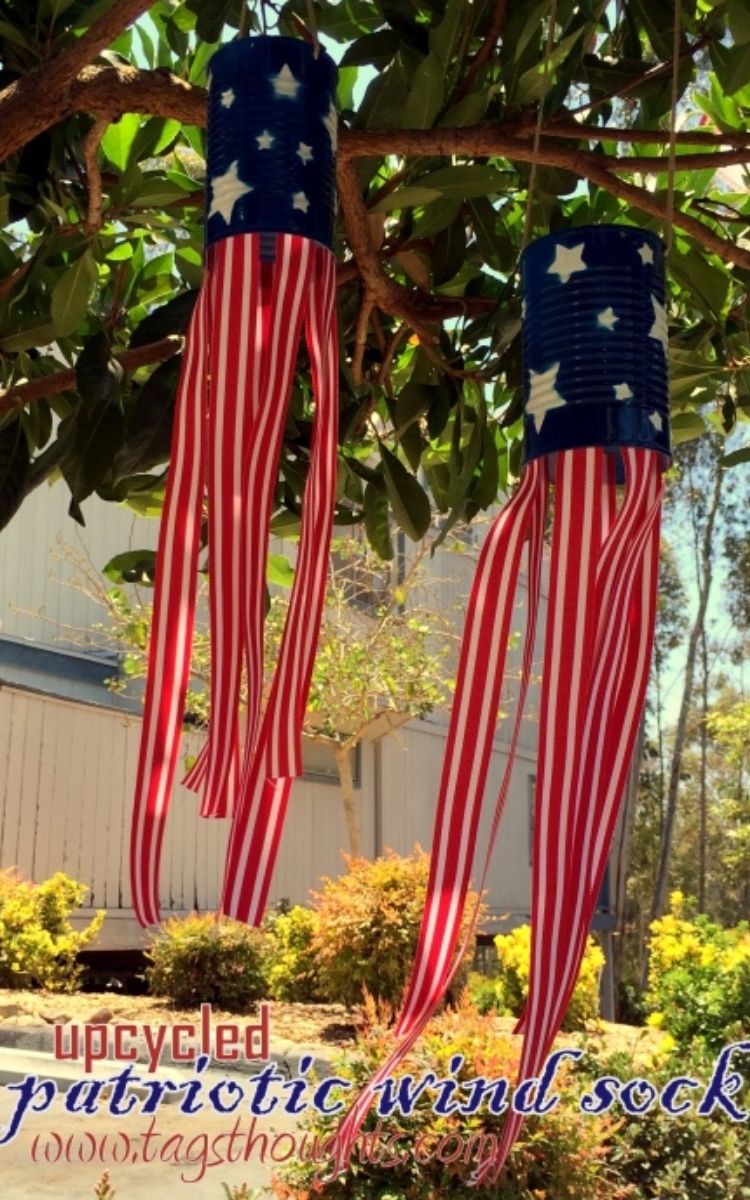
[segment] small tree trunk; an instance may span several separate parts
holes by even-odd
[[[717,463],[711,498],[701,541],[699,572],[700,585],[698,610],[690,633],[686,660],[684,686],[676,730],[670,770],[664,826],[659,865],[651,912],[651,921],[660,917],[665,909],[679,788],[690,704],[693,692],[696,661],[701,635],[705,625],[706,612],[712,583],[712,557],[711,548],[714,525],[720,504],[723,478],[723,472]]]
[[[351,768],[350,755],[351,745],[338,745],[334,753],[339,779],[342,800],[345,814],[350,854],[356,857],[361,857],[362,853],[360,829],[354,794],[354,783]]]
[[[699,802],[700,827],[699,842],[699,887],[698,906],[701,913],[706,912],[707,826],[707,764],[708,734],[706,721],[708,716],[708,658],[706,633],[705,628],[701,632],[701,664],[702,672],[701,695],[700,763]]]

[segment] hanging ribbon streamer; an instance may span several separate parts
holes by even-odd
[[[338,1129],[335,1166],[343,1171],[380,1083],[395,1071],[444,996],[468,940],[456,954],[459,928],[473,866],[476,838],[495,729],[518,573],[525,543],[529,560],[528,614],[521,687],[509,757],[496,808],[480,887],[484,883],[512,767],[534,644],[545,509],[553,502],[549,587],[542,676],[534,818],[531,960],[528,1001],[517,1031],[524,1035],[518,1081],[538,1076],[562,1022],[577,977],[613,837],[645,698],[655,622],[662,474],[669,460],[667,348],[663,243],[655,235],[629,226],[578,228],[542,238],[529,245],[522,256],[526,464],[517,492],[496,520],[482,548],[470,599],[440,786],[426,904],[412,975],[395,1033],[396,1049],[364,1089]],[[482,1178],[498,1177],[524,1117],[510,1112],[496,1158],[483,1165]]]
[[[131,879],[135,912],[143,925],[159,921],[158,883],[160,852],[176,765],[189,670],[202,522],[208,520],[211,652],[210,716],[207,743],[185,782],[202,793],[201,815],[232,817],[223,899],[224,911],[259,923],[269,886],[292,779],[301,773],[301,731],[324,598],[336,478],[338,397],[334,256],[331,249],[335,208],[336,67],[328,55],[294,38],[260,37],[237,40],[219,50],[210,63],[206,222],[206,274],[187,338],[158,551],[148,676],[131,836]],[[311,366],[315,416],[308,474],[303,496],[299,551],[288,615],[270,697],[262,717],[264,621],[268,540],[288,403],[303,329]],[[247,716],[242,751],[239,711],[243,664],[246,672]],[[261,889],[252,914],[247,879]]]

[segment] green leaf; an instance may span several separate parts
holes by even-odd
[[[370,482],[366,486],[364,494],[364,516],[365,530],[371,546],[381,558],[390,562],[394,556],[394,549],[390,529],[390,513],[387,493],[382,485]]]
[[[706,422],[697,412],[683,412],[671,417],[671,435],[672,441],[675,445],[692,440],[705,434],[707,429]]]
[[[398,524],[411,539],[416,541],[422,538],[430,526],[431,514],[429,499],[418,481],[403,465],[398,458],[381,442],[380,452],[386,486],[393,511]]]
[[[745,45],[727,47],[716,41],[712,41],[709,48],[710,57],[718,80],[723,90],[728,96],[732,96],[739,92],[750,80],[750,56]]]
[[[269,583],[285,588],[291,588],[294,582],[295,574],[294,568],[286,556],[278,554],[268,554],[266,577]]]
[[[130,340],[131,348],[149,344],[171,335],[180,335],[186,332],[198,295],[198,290],[189,290],[181,293],[146,316],[138,325]]]
[[[546,61],[546,76],[544,61],[522,73],[518,80],[514,94],[514,102],[521,106],[525,106],[541,98],[554,81],[555,72],[563,62],[584,32],[585,26],[581,26],[577,30],[560,41]]]
[[[507,177],[501,172],[490,166],[482,165],[459,165],[459,166],[439,168],[420,178],[417,185],[420,189],[431,189],[445,196],[461,199],[484,196],[504,192],[507,187]]]
[[[86,410],[94,410],[109,403],[118,396],[124,375],[123,367],[111,355],[110,340],[104,332],[100,332],[87,340],[84,348],[76,362],[76,384]]]
[[[382,30],[367,34],[353,42],[346,50],[340,62],[340,67],[353,66],[359,66],[370,64],[380,70],[384,69],[393,58],[399,48],[399,41],[395,33],[390,30]]]
[[[101,146],[108,159],[122,173],[127,169],[131,148],[140,128],[143,118],[137,114],[126,113],[118,120],[110,124],[102,140]]]
[[[420,129],[431,128],[444,103],[445,76],[444,68],[436,58],[430,55],[420,65],[414,73],[413,80],[407,101],[401,117],[400,124],[403,128]]]
[[[20,420],[15,418],[0,431],[0,529],[5,528],[20,506],[27,492],[30,470],[30,457],[27,439]]]
[[[29,349],[48,345],[55,341],[56,335],[55,327],[47,320],[37,320],[17,333],[4,337],[0,341],[0,350],[9,353],[17,353]]]
[[[433,249],[432,262],[433,282],[436,287],[444,284],[453,279],[464,263],[466,247],[466,233],[463,219],[459,215],[449,227],[438,236]]]
[[[746,45],[750,40],[750,9],[745,0],[730,0],[728,11],[728,19],[733,41],[736,46]]]
[[[720,460],[721,467],[730,468],[744,462],[750,462],[750,446],[745,446],[730,453],[723,456]]]
[[[98,276],[96,264],[90,250],[86,250],[72,264],[68,266],[53,288],[51,300],[51,316],[55,334],[59,337],[65,337],[75,332],[83,323],[87,315],[89,302],[93,286]]]
[[[197,15],[196,32],[199,41],[216,42],[220,39],[224,27],[233,7],[233,0],[187,0],[186,7]]]
[[[470,92],[443,114],[437,122],[438,127],[460,127],[479,123],[484,118],[490,99],[499,89],[499,84],[489,87]]]
[[[460,210],[460,201],[440,197],[428,204],[414,222],[411,233],[411,239],[430,238],[451,224]]]
[[[107,562],[102,571],[106,578],[116,584],[136,584],[144,586],[152,586],[154,581],[156,566],[156,551],[143,549],[125,552],[115,556]]]
[[[428,204],[440,196],[440,192],[436,189],[419,186],[408,186],[398,189],[382,197],[380,201],[368,211],[373,212],[386,212],[394,210]]]
[[[116,479],[147,471],[167,461],[170,454],[175,399],[182,359],[180,354],[156,368],[145,383],[137,389],[127,408],[123,443],[113,465],[113,474]]]

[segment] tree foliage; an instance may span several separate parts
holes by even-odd
[[[342,447],[337,522],[364,525],[372,545],[386,558],[393,554],[387,514],[411,537],[420,539],[435,508],[450,522],[490,506],[520,466],[520,305],[518,267],[527,208],[533,236],[564,226],[624,221],[663,231],[667,221],[674,0],[557,0],[551,32],[549,0],[527,6],[507,0],[357,0],[245,4],[238,0],[97,0],[5,0],[0,6],[0,209],[6,229],[0,242],[0,524],[6,523],[32,488],[58,472],[71,492],[71,514],[81,521],[91,493],[152,513],[160,509],[183,332],[201,280],[206,67],[219,40],[265,26],[296,36],[313,12],[318,32],[340,61],[339,284]],[[676,87],[679,100],[669,312],[675,438],[683,441],[715,428],[725,432],[750,413],[748,293],[750,204],[742,170],[750,155],[750,28],[745,0],[682,0]],[[310,388],[303,352],[292,396],[274,515],[276,529],[293,525],[310,455]],[[730,461],[749,457],[742,443]]]

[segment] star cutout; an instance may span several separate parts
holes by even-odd
[[[668,349],[668,333],[667,316],[665,307],[661,305],[652,293],[652,302],[654,314],[654,322],[649,332],[649,336],[659,341],[666,353]]]
[[[269,150],[272,146],[275,139],[267,130],[264,130],[261,135],[257,135],[255,139],[258,144],[260,150]]]
[[[641,258],[643,265],[649,264],[653,265],[654,261],[654,257],[653,248],[645,242],[643,245],[638,248],[638,253]]]
[[[557,274],[563,284],[567,283],[573,273],[588,269],[582,259],[582,253],[585,247],[585,242],[570,248],[559,244],[556,248],[555,258],[547,273]]]
[[[212,191],[212,201],[208,216],[221,215],[228,224],[235,204],[242,196],[251,192],[253,188],[238,178],[238,161],[234,161],[223,175],[214,177],[210,182]]]
[[[313,152],[312,147],[302,142],[300,142],[296,153],[303,163],[306,164],[313,160]]]
[[[300,191],[293,194],[292,198],[293,204],[293,209],[300,210],[306,213],[310,205],[310,202],[305,193]]]
[[[231,107],[235,100],[235,93],[231,88],[221,92],[220,102],[223,107],[227,109]]]
[[[663,429],[663,418],[660,412],[655,411],[649,415],[649,420],[657,431],[661,432]]]
[[[620,400],[624,400],[633,397],[633,393],[629,385],[625,383],[615,384],[614,387],[615,399]]]
[[[284,64],[278,75],[270,77],[271,79],[276,97],[295,99],[300,86],[300,81],[296,79],[289,67],[288,64]]]
[[[539,433],[547,411],[550,409],[562,406],[567,402],[557,391],[555,385],[558,372],[561,364],[557,362],[545,371],[537,372],[530,369],[529,374],[530,383],[529,395],[525,408],[526,415],[533,417],[536,430]]]
[[[597,315],[598,324],[611,331],[613,330],[614,326],[620,319],[615,313],[612,307],[609,306]]]
[[[333,102],[331,100],[328,112],[322,119],[324,125],[329,135],[331,142],[332,150],[335,154],[337,147],[338,121],[338,114]]]

